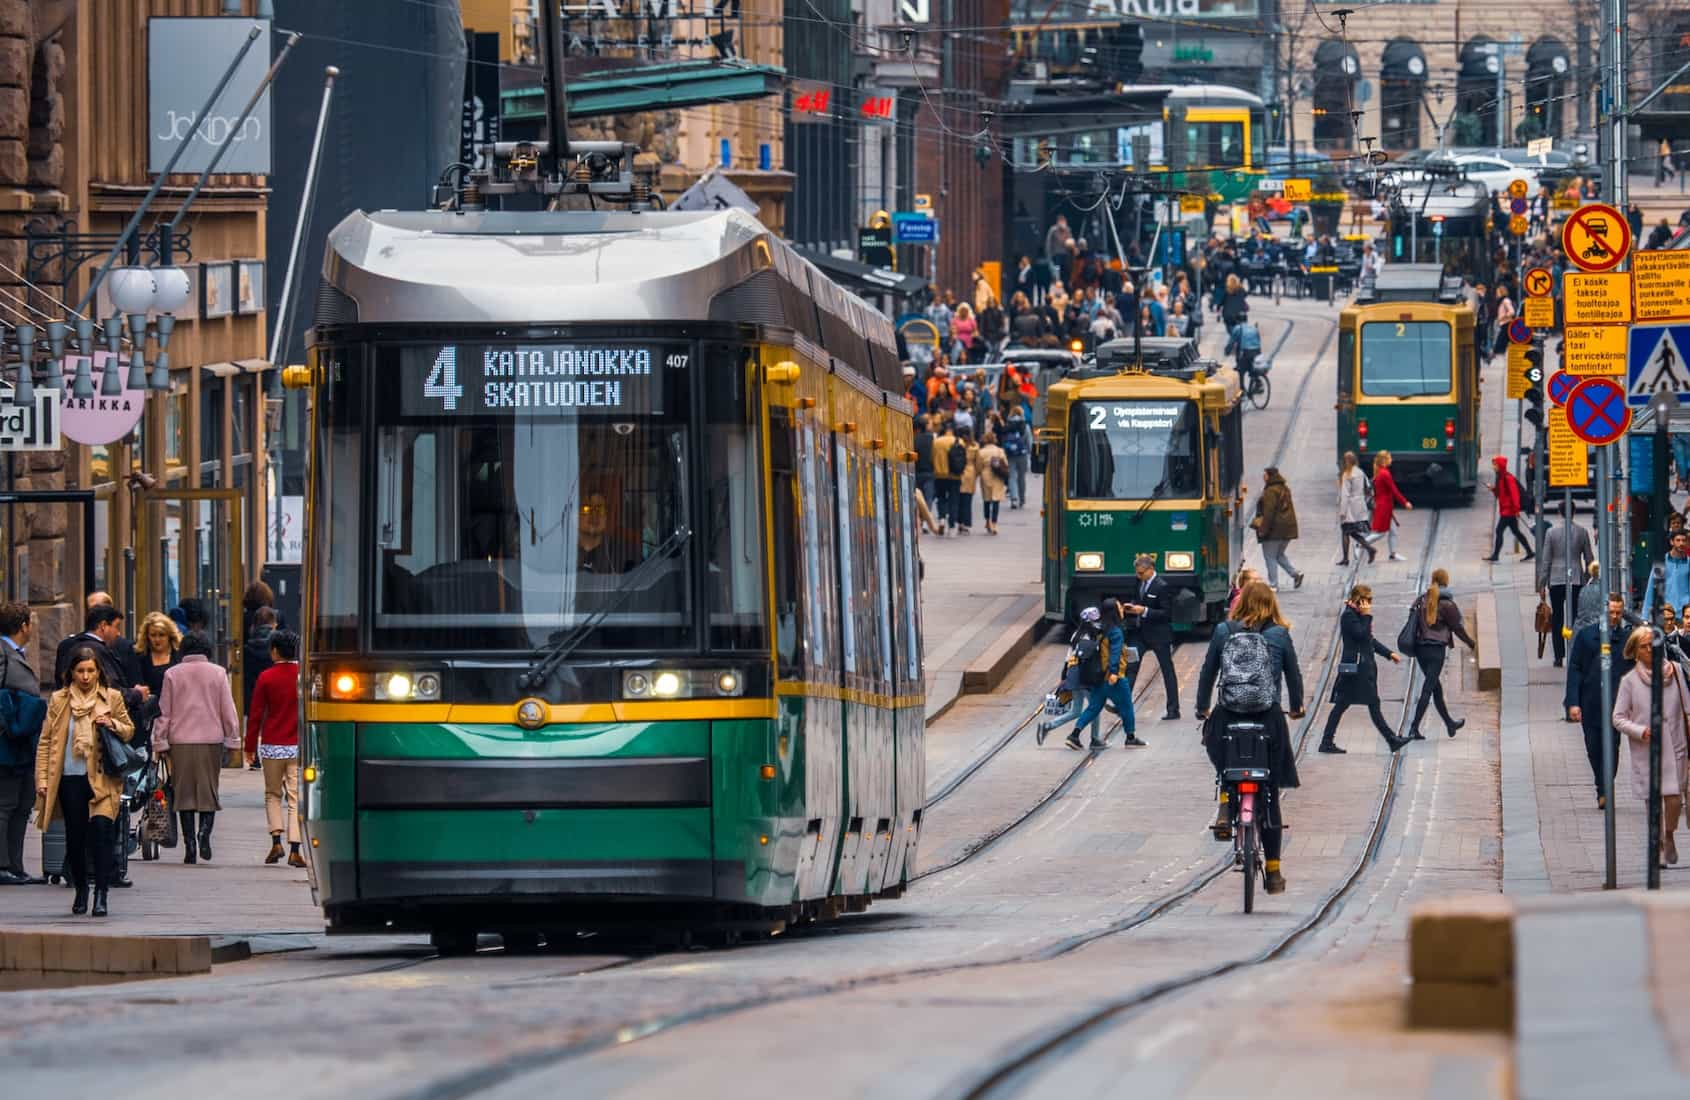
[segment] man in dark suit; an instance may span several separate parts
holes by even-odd
[[[1172,662],[1171,590],[1155,571],[1155,560],[1152,555],[1142,554],[1135,561],[1135,574],[1138,580],[1137,592],[1126,605],[1126,611],[1138,619],[1134,639],[1140,651],[1140,660],[1129,669],[1129,686],[1134,687],[1146,653],[1154,654],[1158,661],[1166,702],[1165,720],[1179,719],[1179,689]]]
[[[127,651],[128,643],[123,637],[123,615],[109,603],[90,608],[85,618],[85,632],[62,639],[56,651],[54,683],[62,686],[66,681],[74,651],[85,646],[93,651],[100,663],[108,684],[122,692],[126,706],[134,714],[151,692],[145,684],[135,688],[130,675],[129,663],[122,658],[117,648],[120,643]]]
[[[44,881],[31,876],[25,871],[23,860],[25,832],[35,797],[35,737],[21,737],[9,732],[0,734],[0,886],[38,884]],[[29,663],[28,648],[33,635],[33,615],[26,603],[11,602],[0,605],[0,688],[36,697],[41,694],[36,674]]]
[[[1602,731],[1602,685],[1599,623],[1590,623],[1575,633],[1566,665],[1566,682],[1564,701],[1570,718],[1580,722],[1597,793],[1598,807],[1605,806]],[[1624,603],[1617,594],[1609,593],[1607,609],[1611,647],[1609,701],[1617,698],[1619,682],[1635,663],[1620,655],[1628,629],[1623,623]],[[1618,732],[1613,730],[1614,760],[1616,771],[1620,752]]]

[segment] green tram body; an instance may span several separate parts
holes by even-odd
[[[1051,386],[1039,438],[1050,450],[1045,479],[1043,574],[1046,618],[1072,624],[1081,610],[1106,595],[1124,595],[1136,586],[1133,564],[1138,554],[1153,554],[1157,570],[1175,591],[1172,608],[1175,630],[1186,631],[1224,619],[1232,575],[1240,559],[1246,519],[1242,513],[1243,444],[1239,381],[1231,367],[1211,371],[1156,373],[1133,371],[1070,378]]]
[[[1471,499],[1478,485],[1481,390],[1476,350],[1474,313],[1465,303],[1399,300],[1348,306],[1340,314],[1337,345],[1336,456],[1340,466],[1344,452],[1354,452],[1370,472],[1374,455],[1385,450],[1392,455],[1392,475],[1406,493],[1421,492]]]
[[[891,325],[741,212],[692,213],[352,214],[331,234],[309,377],[313,390],[306,574],[304,798],[315,895],[333,932],[422,929],[460,945],[478,930],[603,928],[631,922],[766,929],[840,914],[901,893],[913,872],[925,793],[923,684],[911,416],[902,400]],[[524,390],[503,372],[513,361],[529,370],[632,370],[565,390]],[[523,681],[549,641],[580,641],[542,684]]]

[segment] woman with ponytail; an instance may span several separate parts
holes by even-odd
[[[1441,674],[1447,653],[1457,637],[1472,650],[1476,650],[1475,642],[1465,629],[1460,609],[1449,591],[1449,576],[1445,570],[1437,569],[1432,573],[1430,586],[1414,603],[1410,619],[1414,637],[1413,653],[1423,677],[1422,688],[1417,702],[1409,735],[1410,739],[1424,739],[1419,728],[1429,702],[1434,703],[1440,717],[1445,723],[1448,736],[1453,737],[1465,723],[1465,719],[1452,719],[1446,704],[1441,681]]]

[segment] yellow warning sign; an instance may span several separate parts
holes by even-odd
[[[1530,297],[1523,301],[1522,316],[1527,326],[1534,329],[1550,329],[1554,327],[1555,306],[1553,298],[1543,297]]]
[[[1635,253],[1632,264],[1633,290],[1635,301],[1635,319],[1639,322],[1690,320],[1690,252],[1680,251],[1646,250]]]
[[[1510,217],[1509,225],[1510,233],[1515,236],[1524,236],[1528,232],[1529,226],[1529,219],[1524,215],[1514,215]]]
[[[1506,371],[1506,398],[1511,399],[1523,398],[1531,385],[1526,373],[1530,365],[1526,357],[1531,345],[1510,343],[1507,350]]]
[[[1627,328],[1622,326],[1569,326],[1565,328],[1562,361],[1563,369],[1580,377],[1603,375],[1622,376],[1627,373]]]
[[[1599,273],[1578,273],[1568,272],[1563,281],[1565,300],[1565,323],[1570,324],[1626,324],[1632,320],[1630,275],[1623,272]]]
[[[1508,187],[1508,192],[1511,198],[1516,199],[1524,199],[1527,197],[1529,188],[1527,182],[1523,179],[1516,179],[1511,181]]]
[[[1310,200],[1312,193],[1311,180],[1306,178],[1289,178],[1284,181],[1282,196],[1288,202],[1305,202]]]
[[[1588,480],[1588,453],[1586,444],[1573,433],[1568,423],[1565,407],[1551,405],[1549,412],[1547,449],[1548,453],[1547,473],[1549,487],[1556,488],[1584,486]]]
[[[1552,209],[1556,211],[1569,211],[1576,210],[1580,204],[1580,198],[1577,194],[1570,192],[1558,192],[1552,195]]]
[[[1179,209],[1181,214],[1202,214],[1206,211],[1205,198],[1199,195],[1181,195],[1179,201]]]

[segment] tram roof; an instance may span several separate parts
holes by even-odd
[[[833,349],[842,328],[875,346],[874,369],[862,368],[885,389],[901,389],[891,321],[837,284],[751,216],[737,209],[699,212],[550,212],[352,211],[330,233],[323,267],[323,282],[344,297],[331,321],[364,324],[544,324],[739,321],[787,327]]]

